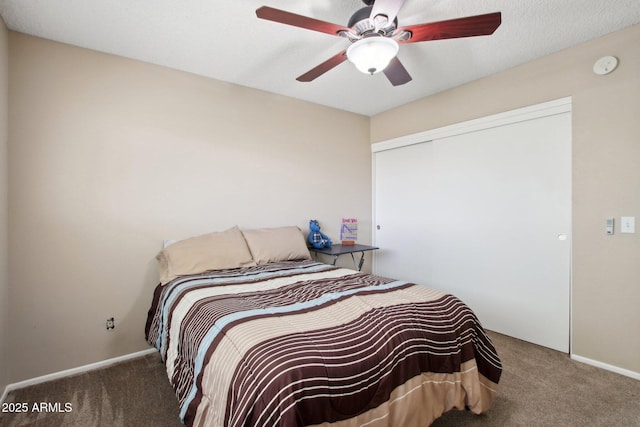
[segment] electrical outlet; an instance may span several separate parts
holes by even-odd
[[[115,324],[114,317],[112,317],[106,320],[106,328],[107,330],[111,330],[115,328]]]

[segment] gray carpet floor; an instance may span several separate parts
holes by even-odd
[[[494,407],[486,414],[478,416],[465,411],[451,411],[434,422],[432,427],[467,426],[608,426],[615,427],[640,426],[640,381],[570,360],[566,354],[491,332],[491,336],[503,362],[504,369]],[[178,405],[158,355],[154,354],[94,371],[13,391],[7,397],[5,404],[27,404],[29,410],[22,413],[0,413],[0,426],[86,427],[95,426],[143,426],[164,427],[181,426],[178,416]],[[49,408],[60,412],[33,411],[33,404],[52,403]]]

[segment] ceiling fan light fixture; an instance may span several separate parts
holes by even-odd
[[[375,37],[366,37],[353,43],[347,50],[346,54],[349,61],[353,63],[357,69],[366,74],[374,74],[384,70],[389,63],[397,54],[399,49],[399,45],[395,40],[380,36]]]

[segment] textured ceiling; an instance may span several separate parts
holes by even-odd
[[[349,41],[342,38],[258,19],[254,10],[265,5],[345,26],[352,13],[364,5],[358,0],[241,0],[237,1],[171,0],[0,0],[0,13],[9,29],[44,38],[139,60],[366,115],[372,115],[406,103],[497,72],[640,22],[640,0],[407,0],[398,15],[399,25],[404,26],[493,12],[502,12],[502,24],[492,36],[434,41],[401,45],[398,57],[414,79],[403,86],[393,87],[382,73],[370,76],[361,73],[347,61],[308,84],[299,82],[295,78],[349,46]]]

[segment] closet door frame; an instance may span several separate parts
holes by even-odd
[[[372,144],[372,228],[373,244],[379,247],[378,237],[376,228],[380,220],[377,216],[376,165],[376,154],[389,150],[425,143],[445,138],[516,123],[566,113],[571,113],[572,105],[571,97],[567,97],[510,111],[418,133],[388,140]],[[568,352],[571,353],[572,344],[571,281],[571,237],[569,238],[569,281],[568,285],[569,299],[569,310]],[[374,254],[373,261],[373,272],[377,274],[377,257],[382,254]],[[572,236],[569,229],[567,235]]]

